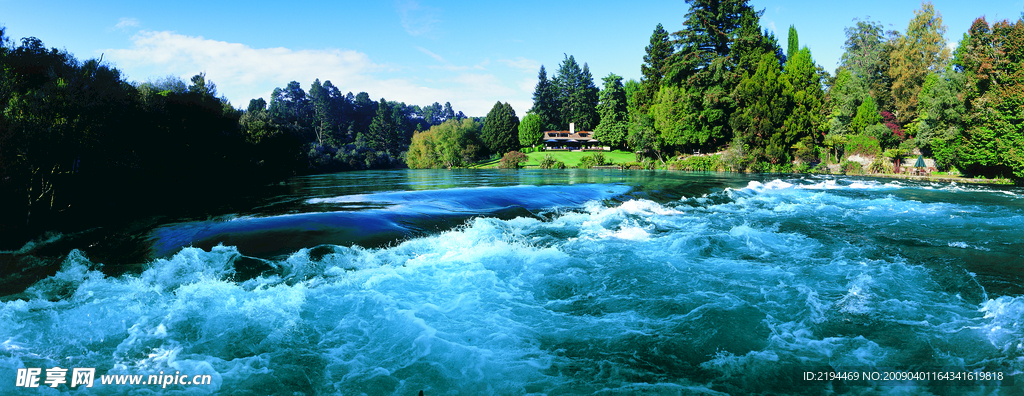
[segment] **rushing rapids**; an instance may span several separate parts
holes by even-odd
[[[584,172],[516,179],[498,172],[481,175],[410,172],[418,189],[400,183],[360,190],[303,188],[251,212],[164,225],[151,232],[154,256],[142,272],[112,276],[78,249],[68,254],[58,273],[31,286],[21,297],[0,303],[0,393],[78,392],[85,394],[340,394],[344,395],[541,394],[1015,394],[1024,387],[1011,379],[1024,370],[1024,195],[1020,189],[819,177],[776,177]],[[807,371],[891,371],[1001,372],[1005,381],[816,381],[805,378]],[[93,388],[49,387],[41,374],[39,390],[15,386],[18,368],[97,368]],[[100,384],[100,375],[174,373],[211,376],[210,385],[154,385]],[[324,183],[351,186],[354,174]]]

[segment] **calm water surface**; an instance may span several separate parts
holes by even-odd
[[[249,206],[163,223],[138,236],[149,256],[135,272],[116,274],[88,257],[86,246],[67,255],[58,273],[33,285],[22,297],[0,303],[0,394],[169,394],[406,395],[549,394],[553,395],[704,394],[1024,394],[1024,383],[1009,379],[1024,370],[1024,189],[817,176],[587,171],[401,171],[348,173],[295,178],[252,200]],[[893,370],[1002,373],[1005,381],[806,381],[804,371],[865,372]],[[94,388],[49,387],[15,388],[17,368],[96,367]],[[211,385],[103,385],[100,375],[162,373],[211,375]]]

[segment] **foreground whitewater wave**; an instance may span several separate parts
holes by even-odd
[[[801,372],[814,368],[956,370],[1019,374],[1024,368],[1024,297],[1012,287],[1016,274],[987,261],[1021,264],[1019,235],[1006,232],[1024,227],[1024,214],[1016,206],[976,204],[955,194],[988,194],[1017,199],[998,192],[909,189],[897,183],[774,180],[663,203],[637,198],[612,203],[590,200],[581,206],[508,219],[476,216],[455,229],[376,248],[327,244],[307,247],[276,259],[249,257],[233,246],[191,247],[152,262],[141,274],[110,277],[80,252],[69,254],[60,272],[27,290],[30,297],[0,304],[0,394],[28,391],[14,386],[18,368],[94,367],[98,376],[169,373],[210,376],[210,385],[103,385],[73,390],[85,394],[163,393],[404,395],[427,394],[879,394],[987,394],[1017,390],[991,382],[948,386],[925,382],[844,384],[803,380]],[[912,199],[923,192],[949,194],[927,202]],[[313,201],[309,204],[364,202],[364,198]],[[52,391],[73,391],[66,383]]]

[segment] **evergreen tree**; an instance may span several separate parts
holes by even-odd
[[[192,82],[188,89],[189,92],[216,98],[217,96],[216,85],[211,81],[206,80],[205,72],[193,76],[190,81]]]
[[[638,94],[637,103],[637,108],[642,111],[646,111],[652,102],[661,85],[665,67],[673,53],[673,49],[672,44],[669,40],[669,34],[659,22],[652,34],[649,45],[645,49],[644,63],[640,66],[642,75],[640,83],[642,87]]]
[[[518,128],[519,130],[519,120],[510,104],[506,103],[502,104],[499,100],[492,108],[486,117],[481,131],[480,138],[482,142],[490,153],[503,154],[517,149],[519,145]]]
[[[789,27],[788,37],[788,41],[786,57],[788,64],[788,60],[793,58],[799,50],[799,42],[797,30],[796,30],[794,24]]]
[[[450,103],[451,102],[446,102],[443,109],[443,120],[445,121],[458,118],[453,109]]]
[[[622,147],[625,143],[628,132],[627,100],[621,77],[611,73],[603,79],[604,87],[600,94],[600,102],[598,106],[598,112],[600,116],[600,122],[595,130],[594,137],[604,144],[614,147]]]
[[[593,76],[587,63],[584,63],[580,79],[580,89],[577,94],[579,97],[577,100],[579,104],[578,108],[578,113],[569,121],[576,123],[578,130],[591,130],[595,129],[600,121],[600,117],[597,111],[597,106],[599,102],[599,95],[600,91],[595,84]]]
[[[334,117],[332,117],[332,105],[330,96],[328,92],[322,85],[317,78],[312,85],[309,94],[312,110],[312,127],[317,144],[321,146],[325,145],[325,140],[333,129]]]
[[[809,161],[816,160],[815,146],[820,142],[815,137],[820,136],[817,132],[824,130],[823,123],[824,92],[822,88],[822,77],[807,47],[803,47],[788,59],[783,77],[785,85],[783,94],[791,103],[783,129],[788,144],[792,144],[797,147],[796,158],[802,161]]]
[[[856,113],[857,109],[867,96],[869,98],[868,89],[863,80],[855,75],[848,68],[841,68],[829,92],[830,100],[829,105],[831,109],[827,118],[827,128],[830,134],[840,136],[852,132],[851,122]]]
[[[783,126],[788,114],[787,109],[792,105],[785,94],[785,81],[781,78],[778,59],[770,54],[764,54],[755,73],[743,80],[736,90],[736,96],[740,107],[732,116],[730,121],[739,141],[749,149],[748,156],[755,161],[765,160],[773,164],[789,162],[788,148],[797,141],[783,132]]]
[[[759,21],[764,11],[757,11],[748,6],[740,12],[739,27],[734,33],[734,38],[729,54],[729,60],[735,63],[740,79],[744,73],[748,75],[753,74],[757,68],[763,54],[772,54],[781,66],[786,60],[785,54],[774,34],[761,29]]]
[[[312,111],[310,101],[308,97],[297,81],[292,81],[283,89],[277,88],[273,91],[269,108],[270,114],[275,123],[289,127],[298,132],[307,127],[310,121],[310,115]]]
[[[874,101],[870,96],[867,96],[860,106],[857,109],[856,114],[851,123],[851,127],[854,133],[859,134],[864,133],[865,129],[880,122],[882,118],[879,113]]]
[[[774,37],[761,31],[758,20],[763,11],[756,11],[744,0],[691,0],[684,29],[675,33],[673,42],[678,49],[670,59],[663,82],[669,88],[660,90],[651,108],[651,113],[659,133],[664,134],[662,141],[667,145],[689,145],[717,147],[729,140],[733,134],[729,121],[732,114],[737,111],[734,91],[744,76],[754,72],[762,55],[769,54],[781,62],[784,56]]]
[[[711,67],[715,60],[727,57],[740,26],[744,14],[754,12],[745,0],[687,0],[690,8],[685,17],[684,28],[674,33],[672,43],[678,50],[672,55],[665,71],[665,77],[674,83],[679,84],[689,79],[693,74]]]
[[[261,97],[256,99],[251,99],[247,108],[247,112],[266,111],[267,104],[265,100]]]
[[[538,80],[533,97],[533,107],[530,111],[539,117],[541,131],[558,129],[561,123],[559,110],[557,103],[557,89],[551,80],[548,79],[544,66],[542,65],[538,74]]]
[[[520,147],[532,147],[540,144],[543,137],[543,131],[541,131],[541,125],[540,116],[534,113],[528,113],[522,120],[518,127]]]
[[[587,64],[581,69],[573,57],[567,55],[553,79],[553,84],[556,88],[555,101],[557,103],[560,123],[555,129],[563,130],[568,129],[570,123],[574,123],[577,130],[592,130],[599,120],[596,111],[599,91],[594,83]]]
[[[367,146],[376,151],[387,153],[393,158],[397,157],[402,145],[402,133],[401,126],[396,119],[396,110],[393,105],[389,103],[383,98],[378,102],[377,111],[365,135],[364,140]]]

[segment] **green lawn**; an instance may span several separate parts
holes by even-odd
[[[582,157],[596,153],[594,152],[579,152],[557,151],[540,151],[527,154],[529,160],[524,165],[528,167],[538,167],[541,161],[547,154],[551,154],[556,161],[561,161],[568,167],[574,167],[578,165]],[[635,154],[628,151],[616,150],[610,151],[602,152],[606,163],[611,162],[618,164],[629,162],[636,162]]]
[[[469,166],[469,168],[496,168],[501,159],[493,159],[491,160],[487,160],[475,163]]]
[[[578,166],[582,157],[596,153],[594,152],[545,151],[536,151],[534,152],[526,153],[529,160],[523,164],[526,167],[537,168],[546,154],[551,154],[556,161],[561,161],[569,168]],[[635,161],[635,156],[633,152],[618,150],[603,152],[606,164],[610,162],[617,164]],[[498,164],[499,160],[495,159],[476,163],[470,166],[472,168],[496,168]]]

